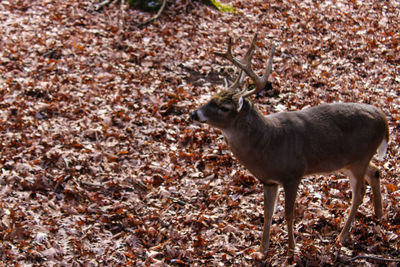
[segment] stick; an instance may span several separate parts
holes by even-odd
[[[153,17],[140,24],[139,23],[139,27],[141,27],[147,25],[157,19],[161,16],[161,14],[165,8],[167,0],[163,0],[162,4],[156,15]]]
[[[355,257],[354,257],[349,260],[349,261],[353,261],[362,259],[378,261],[387,262],[400,262],[400,259],[391,259],[374,256],[368,255],[360,255]]]

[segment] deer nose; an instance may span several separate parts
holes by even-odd
[[[194,112],[191,112],[190,116],[192,120],[197,121],[199,121],[199,118],[197,114],[197,111],[192,111]]]

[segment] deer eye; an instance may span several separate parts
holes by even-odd
[[[224,106],[219,106],[219,109],[223,112],[229,112],[230,109]]]

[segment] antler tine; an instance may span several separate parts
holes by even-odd
[[[232,39],[229,35],[228,47],[226,52],[216,52],[218,51],[213,52],[215,55],[223,57],[231,61],[233,59],[232,50],[231,52],[232,44]],[[228,91],[234,91],[240,86],[242,82],[245,77],[243,74],[243,70],[241,70],[234,83],[230,86],[229,85]]]
[[[275,44],[273,44],[271,48],[271,50],[268,63],[267,68],[265,72],[261,78],[257,77],[257,80],[254,80],[255,84],[256,82],[256,88],[250,91],[243,91],[242,97],[246,97],[252,95],[252,94],[256,94],[264,89],[266,84],[267,84],[269,76],[272,70],[273,54],[274,56],[275,48]]]
[[[216,52],[218,51],[213,52],[215,55],[223,57],[229,60],[230,61],[232,61],[233,57],[231,50],[232,44],[232,38],[229,36],[228,46],[227,51],[223,53],[224,52]]]
[[[246,73],[242,70],[240,70],[239,74],[234,82],[230,87],[229,85],[228,91],[233,92],[235,92],[237,88],[240,88],[243,83],[245,76],[246,78]]]

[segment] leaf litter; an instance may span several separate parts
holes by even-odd
[[[400,258],[399,168],[400,114],[399,2],[395,1],[239,1],[230,1],[237,13],[221,13],[196,1],[177,1],[168,5],[161,18],[143,29],[134,25],[132,17],[143,21],[152,15],[113,4],[96,13],[91,1],[22,1],[0,2],[0,166],[0,259],[5,265],[86,266],[108,265],[113,266],[250,266],[262,265],[266,259],[270,265],[328,266],[366,263],[366,259],[348,262],[352,258],[362,254],[389,258]],[[297,249],[294,258],[287,258],[285,250],[287,241],[281,193],[271,229],[272,250],[265,256],[257,252],[263,223],[262,187],[232,156],[218,131],[204,126],[192,125],[188,113],[203,103],[222,86],[224,77],[234,78],[234,68],[222,60],[212,57],[212,50],[225,48],[228,34],[233,36],[237,54],[242,53],[255,31],[261,38],[254,59],[254,68],[262,69],[269,45],[275,41],[277,50],[271,81],[280,94],[276,97],[264,96],[253,100],[265,114],[287,110],[296,110],[326,102],[363,102],[379,106],[387,116],[391,132],[388,154],[383,162],[377,162],[382,171],[382,189],[385,214],[381,222],[373,217],[369,189],[354,223],[351,244],[339,247],[335,242],[350,203],[351,194],[347,179],[341,174],[307,177],[301,183],[296,206],[296,227]],[[373,264],[385,264],[374,260]]]

